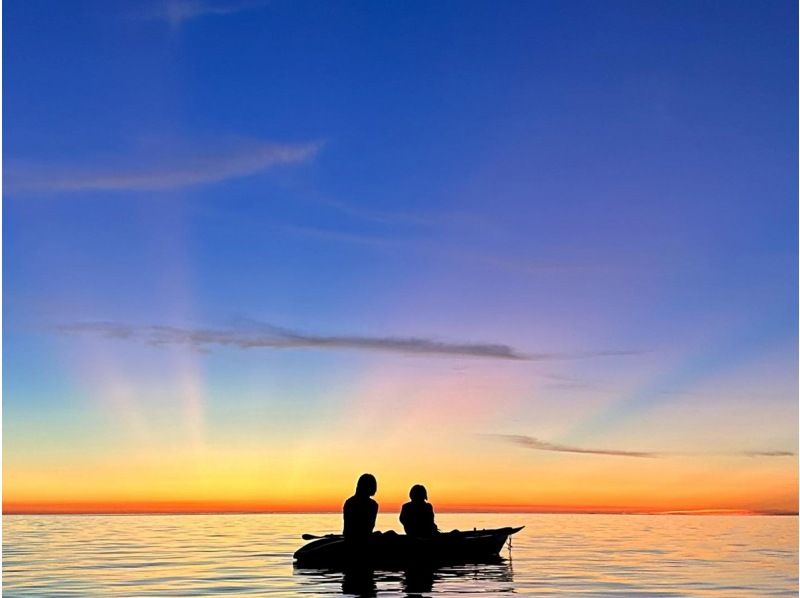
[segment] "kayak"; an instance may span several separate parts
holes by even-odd
[[[450,564],[482,562],[487,559],[496,558],[509,536],[520,531],[523,527],[505,527],[505,528],[439,533],[429,538],[417,538],[391,532],[373,534],[365,543],[346,542],[342,535],[329,535],[315,540],[303,546],[294,553],[295,565],[302,568],[337,568],[353,566],[368,566],[389,568],[420,564]]]

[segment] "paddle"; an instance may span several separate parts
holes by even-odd
[[[304,540],[309,540],[329,538],[339,537],[339,535],[335,534],[329,534],[321,536],[319,535],[310,534],[306,533],[307,534],[302,534],[301,538]]]

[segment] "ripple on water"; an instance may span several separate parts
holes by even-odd
[[[395,596],[424,595],[502,595],[510,593],[544,596],[613,596],[632,595],[656,597],[711,596],[794,596],[797,592],[797,517],[724,517],[548,515],[515,514],[491,515],[439,515],[442,529],[527,525],[514,540],[513,558],[485,566],[448,567],[434,571],[376,572],[353,576],[329,571],[294,570],[291,555],[302,543],[300,534],[338,531],[340,515],[71,516],[6,516],[3,520],[3,574],[4,596],[208,596],[226,594],[260,596],[325,596],[341,594]],[[397,529],[396,515],[386,514],[379,517],[380,529]]]

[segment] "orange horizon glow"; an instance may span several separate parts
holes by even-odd
[[[424,483],[436,512],[600,513],[797,514],[797,457],[765,459],[719,457],[695,458],[634,459],[609,456],[568,456],[522,450],[478,438],[462,445],[458,452],[441,453],[440,446],[461,438],[453,435],[417,438],[412,462],[403,437],[364,438],[347,442],[318,433],[313,439],[294,439],[283,446],[257,445],[223,449],[126,452],[101,459],[94,453],[80,460],[64,453],[37,460],[11,456],[4,464],[4,514],[22,514],[339,512],[343,501],[352,493],[356,478],[365,470],[376,474],[380,484],[376,498],[382,512],[396,512],[407,499],[408,488],[414,483]],[[374,448],[365,456],[362,443]],[[439,453],[437,461],[421,457]],[[352,463],[364,463],[357,470]]]
[[[264,501],[201,501],[175,500],[168,501],[108,502],[20,503],[14,502],[3,505],[3,515],[70,514],[217,514],[266,514],[341,513],[341,505],[330,503],[271,503]],[[566,505],[472,504],[457,504],[443,503],[435,505],[437,513],[508,513],[553,514],[711,515],[732,515],[755,516],[761,515],[796,516],[799,511],[775,509],[766,510],[735,508],[694,508],[687,506],[672,508],[639,505],[635,506]],[[381,506],[381,513],[399,513],[401,502],[391,502]]]
[[[9,430],[3,466],[4,514],[259,513],[339,512],[343,501],[352,494],[358,474],[368,471],[378,476],[380,512],[397,512],[413,483],[425,483],[436,512],[577,513],[797,514],[797,455],[749,456],[723,444],[746,414],[705,406],[715,414],[714,438],[706,427],[684,425],[684,439],[673,438],[684,409],[661,411],[658,431],[642,433],[640,423],[618,433],[616,441],[597,441],[597,446],[651,449],[653,457],[643,458],[610,454],[582,454],[536,450],[486,434],[485,430],[514,430],[503,415],[520,411],[524,385],[508,372],[485,369],[465,379],[453,372],[410,380],[403,372],[382,368],[359,380],[359,387],[336,399],[337,408],[324,418],[294,417],[290,426],[280,410],[267,427],[239,417],[228,421],[218,413],[196,418],[186,415],[183,402],[167,401],[169,390],[139,382],[143,395],[160,399],[140,403],[141,417],[132,417],[115,402],[109,414],[84,415],[78,428],[68,421],[52,435],[37,434],[32,424]],[[555,412],[539,404],[535,388],[528,409],[535,409],[541,437],[552,439],[567,435],[577,417],[566,407]],[[115,377],[113,397],[138,397],[134,381],[117,384]],[[713,440],[714,451],[705,448]]]

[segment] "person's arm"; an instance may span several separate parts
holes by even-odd
[[[430,518],[430,522],[432,529],[434,532],[438,532],[438,528],[435,523],[435,516],[432,504],[428,503]]]
[[[343,527],[343,535],[347,530],[347,523],[350,518],[349,513],[349,506],[348,501],[345,501],[342,511]]]

